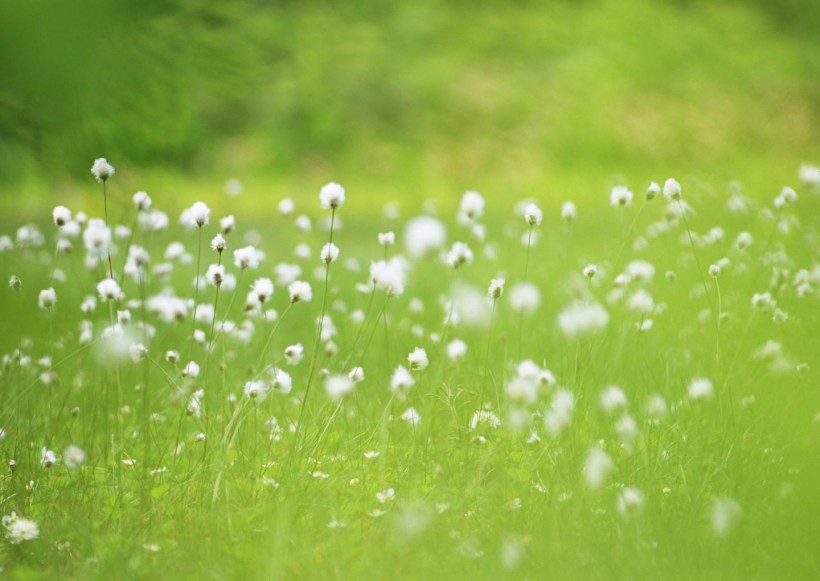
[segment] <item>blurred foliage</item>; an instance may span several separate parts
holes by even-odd
[[[642,166],[714,168],[744,158],[772,157],[794,166],[810,156],[820,156],[820,40],[820,3],[800,0],[743,2],[619,0],[483,2],[420,0],[412,2],[294,2],[171,0],[0,1],[0,181],[17,180],[45,167],[52,174],[84,175],[92,159],[101,155],[131,167],[170,167],[188,172],[329,173],[352,167],[376,177],[429,172],[461,179],[491,175],[525,182],[552,170],[580,171],[592,164],[614,171]]]

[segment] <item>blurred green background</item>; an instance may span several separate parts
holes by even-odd
[[[625,175],[637,189],[648,179],[690,175],[719,184],[741,177],[767,191],[795,181],[797,166],[820,161],[820,2],[813,0],[690,1],[596,0],[546,2],[414,1],[294,2],[167,0],[0,1],[0,195],[24,205],[33,200],[51,201],[77,184],[93,190],[89,170],[94,157],[106,156],[119,170],[122,188],[177,191],[180,183],[207,184],[218,193],[227,178],[240,177],[251,193],[311,191],[334,179],[366,199],[459,193],[473,187],[489,195],[579,197]]]

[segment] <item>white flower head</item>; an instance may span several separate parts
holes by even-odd
[[[333,374],[326,377],[324,383],[325,390],[328,396],[334,400],[340,400],[353,391],[355,384],[353,380],[348,375],[338,374]]]
[[[415,381],[409,371],[404,366],[399,365],[394,371],[391,377],[390,386],[391,390],[395,393],[400,394],[406,393],[414,385]]]
[[[679,183],[673,178],[668,178],[665,182],[663,188],[663,193],[664,197],[671,201],[672,200],[676,201],[681,199],[681,187]]]
[[[562,205],[562,209],[561,214],[562,218],[565,222],[569,223],[575,220],[577,216],[577,212],[575,204],[573,202],[567,201]]]
[[[150,209],[152,205],[152,201],[150,197],[147,193],[143,191],[139,191],[134,194],[132,199],[135,206],[138,211],[146,211]]]
[[[463,194],[460,204],[459,213],[459,221],[462,223],[468,223],[477,221],[483,216],[485,204],[484,198],[477,191],[468,191]]]
[[[408,267],[407,261],[400,257],[394,257],[386,261],[382,260],[371,263],[370,270],[370,280],[377,289],[382,290],[389,296],[400,296],[404,291]]]
[[[218,264],[211,264],[208,268],[206,274],[206,278],[207,282],[213,286],[217,287],[221,286],[225,278],[225,269],[224,265]]]
[[[288,365],[295,365],[299,364],[302,360],[304,355],[304,349],[301,343],[296,343],[285,348],[284,352],[284,356],[285,360]]]
[[[415,408],[411,407],[401,414],[400,419],[409,424],[414,428],[418,427],[421,422],[421,417]]]
[[[565,336],[570,339],[574,339],[595,333],[603,329],[607,324],[609,320],[609,315],[604,307],[597,303],[575,303],[561,311],[558,317],[558,324]]]
[[[115,168],[107,162],[106,158],[99,158],[94,161],[91,172],[98,182],[104,182],[115,174]]]
[[[329,264],[336,261],[338,259],[340,252],[339,248],[333,243],[329,242],[322,247],[320,254],[320,260],[326,264]]]
[[[210,245],[212,249],[220,254],[225,250],[227,246],[225,238],[221,234],[217,233],[211,241]]]
[[[56,226],[61,227],[71,222],[71,211],[67,207],[63,206],[56,206],[53,210],[53,220]]]
[[[714,388],[712,382],[706,378],[695,378],[690,383],[688,390],[688,395],[691,400],[702,400],[711,399],[714,394]]]
[[[610,193],[610,205],[615,206],[626,206],[630,205],[633,199],[633,192],[625,186],[615,186]]]
[[[201,227],[209,223],[210,209],[204,202],[198,201],[193,204],[189,211],[189,218],[194,226]]]
[[[525,222],[530,226],[540,226],[542,222],[543,217],[543,213],[541,209],[534,203],[529,203],[524,209],[523,213]]]
[[[147,356],[148,350],[142,343],[134,343],[129,348],[129,354],[131,358],[134,363],[138,363],[144,360]]]
[[[358,383],[364,380],[365,376],[363,368],[361,366],[357,366],[352,368],[348,375],[351,381]]]
[[[488,290],[488,296],[494,300],[499,298],[503,295],[505,283],[505,279],[500,277],[492,279],[489,285]]]
[[[524,282],[518,283],[511,287],[508,295],[510,304],[514,311],[527,315],[531,314],[537,309],[540,303],[540,292],[537,286],[532,283]]]
[[[319,196],[322,208],[335,210],[343,204],[345,200],[345,191],[343,187],[335,182],[331,182],[322,187]]]
[[[448,358],[452,361],[457,361],[465,357],[468,349],[467,344],[463,340],[459,339],[454,339],[447,344],[447,354]]]
[[[235,219],[233,215],[229,215],[220,219],[219,223],[222,234],[226,235],[234,230],[236,226]]]
[[[656,182],[651,182],[646,191],[645,196],[646,201],[650,201],[657,197],[661,192],[660,186]]]
[[[266,302],[274,293],[274,285],[270,278],[263,278],[256,279],[252,286],[252,292],[256,297],[260,304]]]
[[[626,396],[620,387],[613,385],[608,387],[601,393],[600,400],[602,408],[609,414],[625,410],[627,406],[627,398]]]
[[[41,451],[41,465],[45,468],[49,468],[53,466],[57,463],[57,458],[55,453],[51,450],[45,447],[43,447]]]
[[[391,231],[392,232],[378,233],[378,241],[380,245],[385,246],[393,246],[395,243],[395,233]]]
[[[593,490],[597,490],[603,486],[615,467],[614,463],[608,454],[599,448],[592,448],[588,454],[584,466],[584,475],[587,486]]]
[[[233,254],[234,260],[234,264],[237,268],[254,270],[258,268],[260,264],[260,257],[258,252],[254,246],[247,246],[234,250]]]
[[[19,544],[25,541],[33,540],[39,537],[39,529],[36,523],[32,520],[21,517],[14,512],[2,518],[2,524],[6,530],[6,537],[11,544]]]
[[[243,391],[245,396],[249,399],[259,401],[263,401],[267,396],[269,388],[265,382],[260,380],[246,381]]]
[[[416,347],[408,356],[408,364],[411,370],[416,370],[416,371],[425,369],[430,364],[425,349]]]
[[[97,290],[101,299],[105,302],[112,301],[118,301],[123,299],[124,295],[118,283],[113,278],[106,278],[97,284]]]
[[[597,274],[598,270],[597,266],[593,264],[589,264],[583,268],[583,274],[586,278],[591,279]]]
[[[411,258],[418,259],[427,256],[436,252],[444,246],[446,241],[446,230],[443,224],[436,218],[429,216],[420,216],[410,220],[406,225],[404,239],[406,249]]]
[[[63,462],[66,467],[72,470],[80,469],[84,464],[86,460],[86,454],[82,449],[75,445],[69,445],[65,450],[63,454]]]
[[[452,246],[446,257],[446,262],[452,267],[456,269],[465,264],[470,264],[473,260],[473,252],[466,243],[460,242],[455,242]]]
[[[54,307],[57,301],[57,297],[55,289],[53,287],[40,291],[38,299],[39,308],[44,310],[48,310]]]
[[[734,500],[730,498],[716,499],[713,505],[711,516],[711,521],[713,532],[720,537],[727,535],[742,516],[743,511],[740,505]]]
[[[312,290],[309,283],[302,281],[295,281],[289,285],[288,289],[291,303],[304,302],[310,302],[312,299]]]
[[[639,489],[631,487],[625,487],[619,495],[616,502],[616,506],[619,514],[625,518],[636,512],[640,511],[643,507],[645,501],[643,493]]]

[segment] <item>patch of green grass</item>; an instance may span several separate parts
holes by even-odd
[[[0,513],[33,519],[40,538],[13,544],[9,536],[1,541],[2,567],[15,577],[302,578],[499,578],[805,578],[817,575],[818,382],[818,198],[802,188],[797,202],[777,211],[766,198],[682,178],[684,203],[695,211],[681,219],[679,201],[644,200],[642,187],[629,207],[608,207],[606,187],[549,196],[536,192],[490,192],[484,216],[463,225],[454,220],[458,200],[439,200],[449,244],[465,240],[473,251],[473,261],[454,270],[438,255],[409,259],[405,290],[398,297],[366,288],[370,261],[407,254],[405,225],[422,205],[391,192],[363,193],[351,186],[332,235],[342,254],[326,271],[317,254],[330,235],[313,188],[250,181],[240,198],[213,197],[222,184],[209,184],[201,194],[218,208],[201,231],[177,227],[175,208],[169,229],[119,238],[111,262],[126,297],[114,304],[97,299],[96,310],[82,314],[80,304],[108,274],[106,253],[87,266],[82,237],[71,239],[73,251],[55,255],[56,228],[37,215],[45,243],[17,246],[0,254],[0,276],[20,276],[21,290],[5,289],[0,311],[4,323],[0,452],[15,465],[0,477]],[[313,289],[312,301],[292,304],[284,281],[261,309],[245,310],[250,284],[283,262],[297,265]],[[238,216],[221,261],[238,280],[235,291],[201,283],[195,297],[193,278],[221,259],[207,246],[228,211]],[[415,347],[425,348],[430,366],[410,372],[415,384],[401,393],[391,390],[392,375]],[[121,171],[110,182],[112,222],[131,224],[136,217],[122,193],[133,177]],[[324,373],[344,374],[362,365],[365,377],[344,400],[326,396]],[[560,326],[570,305],[601,305],[608,317],[577,338],[578,316]],[[135,278],[121,276],[128,240],[145,248],[152,260]],[[162,293],[186,300],[186,315],[166,323],[150,307]],[[527,193],[546,210],[543,223],[530,232],[515,205]],[[266,252],[259,270],[238,270],[231,252],[250,243]],[[295,195],[296,213],[309,215],[313,228],[304,232],[273,208],[285,194]],[[533,283],[541,301],[531,314],[516,312],[515,286]],[[131,313],[120,342],[104,331],[125,309]],[[708,378],[714,392],[702,400],[687,392],[696,378]],[[86,452],[82,467],[71,469],[62,452],[71,444]],[[485,293],[491,278],[506,278],[505,294],[495,304]],[[38,292],[53,285],[58,299],[52,311],[38,308]],[[579,217],[569,224],[559,219],[562,200],[576,200]],[[265,399],[246,396],[246,381],[264,380],[270,392]],[[316,338],[323,304],[335,330],[333,337]],[[272,383],[271,365],[292,376],[291,393]],[[383,217],[379,202],[402,198],[399,218]],[[602,392],[619,385],[627,403],[603,405]],[[284,348],[299,342],[305,359],[288,366]],[[468,346],[463,359],[448,357],[448,345],[457,338]],[[133,363],[127,352],[134,342],[147,346],[147,358]],[[376,234],[395,230],[398,246],[379,247]],[[182,241],[187,258],[163,257],[172,241]],[[59,462],[48,468],[41,463],[43,447],[55,451]],[[193,304],[217,307],[194,323]],[[202,366],[197,378],[181,374],[189,360]],[[739,233],[748,231],[754,243],[741,249],[735,242]],[[540,375],[534,379],[518,365],[528,358]],[[768,293],[773,303],[752,306],[755,293]],[[155,194],[154,206],[164,210],[175,203]],[[187,205],[199,197],[191,182],[185,188]],[[599,268],[592,280],[581,273],[590,262]],[[82,320],[93,328],[90,340],[81,337]],[[236,323],[236,331],[221,333],[223,320]],[[723,264],[717,278],[706,273],[711,264]],[[406,419],[410,407],[421,417],[416,425]],[[165,360],[169,349],[181,354],[176,363]],[[616,283],[619,273],[632,273],[629,283]],[[304,243],[311,256],[293,254]],[[190,404],[199,388],[202,407]],[[459,324],[443,325],[456,312]]]

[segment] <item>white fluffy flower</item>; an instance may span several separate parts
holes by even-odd
[[[338,247],[334,244],[329,242],[324,245],[321,250],[320,255],[320,260],[327,264],[334,262],[338,259],[340,252]]]
[[[563,220],[569,223],[575,220],[577,216],[577,212],[576,207],[573,202],[567,201],[562,205],[562,209],[561,214]]]
[[[86,455],[82,449],[75,445],[69,445],[63,453],[63,462],[65,466],[72,470],[79,469],[85,463]]]
[[[385,246],[391,246],[395,244],[395,232],[388,232],[384,233],[378,233],[378,241],[380,245]]]
[[[106,158],[99,158],[94,161],[91,172],[95,177],[98,182],[103,182],[115,174],[115,168],[107,162]]]
[[[39,537],[39,529],[35,521],[18,516],[14,511],[9,515],[2,517],[2,523],[6,531],[6,536],[11,544],[20,544],[21,542],[35,539]]]
[[[225,239],[221,234],[217,233],[211,241],[210,245],[211,249],[221,254],[227,247]]]
[[[742,508],[736,501],[730,498],[724,498],[720,499],[716,499],[713,505],[711,516],[712,529],[717,536],[724,536],[730,532],[742,515]]]
[[[646,191],[645,197],[647,201],[650,201],[657,197],[661,192],[660,186],[656,182],[651,182]]]
[[[668,178],[664,184],[663,189],[663,193],[665,197],[669,200],[681,200],[681,187],[679,183],[673,178]]]
[[[57,302],[56,290],[52,287],[47,289],[42,290],[39,294],[38,299],[39,308],[45,310],[51,309]]]
[[[459,339],[454,339],[447,344],[447,354],[448,358],[452,361],[456,361],[461,359],[465,357],[468,349],[467,344],[463,340]]]
[[[260,257],[255,247],[251,246],[247,246],[234,250],[233,254],[234,260],[234,264],[237,268],[254,270],[258,268],[260,263]]]
[[[139,343],[134,343],[129,348],[129,355],[134,363],[138,363],[144,360],[148,353],[148,349],[143,344]]]
[[[601,393],[600,400],[602,408],[608,413],[612,413],[623,410],[627,407],[627,398],[626,396],[620,387],[613,385],[608,387]]]
[[[67,207],[63,206],[56,206],[53,210],[53,220],[56,226],[61,227],[71,222],[71,211]]]
[[[288,289],[291,303],[302,302],[310,302],[312,299],[312,290],[309,283],[302,281],[295,281],[289,285]]]
[[[574,303],[562,311],[558,317],[558,324],[565,336],[570,339],[576,339],[599,331],[605,327],[609,320],[609,316],[604,307],[597,303],[586,304],[580,303]]]
[[[252,292],[260,303],[265,303],[274,293],[274,283],[268,278],[260,278],[255,280],[252,286]]]
[[[132,199],[135,206],[138,211],[146,211],[150,209],[152,205],[152,201],[148,194],[143,191],[139,191],[134,194]]]
[[[619,495],[616,502],[616,506],[619,514],[623,517],[627,517],[632,513],[640,511],[643,507],[645,501],[643,493],[638,489],[631,487],[625,487]]]
[[[473,252],[466,243],[460,242],[455,242],[452,246],[446,257],[446,262],[452,267],[457,269],[464,264],[470,264],[473,260]]]
[[[113,278],[106,278],[97,284],[97,290],[101,299],[105,302],[112,301],[118,301],[123,299],[124,295],[118,283]]]
[[[220,287],[225,278],[225,269],[224,265],[218,264],[211,264],[208,268],[206,274],[206,279],[209,284],[216,287]]]
[[[383,290],[390,296],[399,296],[404,293],[404,288],[408,267],[407,261],[400,257],[395,257],[386,261],[378,261],[371,263],[370,270],[370,279],[377,289]]]
[[[471,418],[469,425],[471,430],[475,430],[482,426],[485,426],[489,428],[498,428],[501,424],[501,420],[496,414],[488,410],[483,409],[475,412]]]
[[[243,392],[247,398],[258,401],[263,401],[267,396],[269,388],[265,382],[260,380],[255,380],[251,381],[246,381]]]
[[[353,383],[358,383],[364,380],[365,376],[363,368],[360,366],[356,366],[349,372],[348,376]]]
[[[529,203],[524,209],[523,213],[525,222],[530,226],[540,226],[542,222],[543,216],[543,212],[537,205],[533,203]]]
[[[610,193],[610,204],[613,206],[626,206],[630,205],[633,199],[633,192],[624,186],[615,186]]]
[[[484,198],[477,191],[468,191],[463,194],[460,204],[459,213],[459,222],[464,223],[475,222],[483,216],[485,204]]]
[[[714,394],[714,390],[712,382],[706,378],[695,378],[690,383],[688,390],[688,395],[691,400],[700,400],[711,399]]]
[[[526,282],[522,282],[512,286],[508,294],[510,304],[514,311],[525,314],[531,314],[537,309],[540,303],[540,292],[534,284]]]
[[[602,487],[615,467],[613,462],[607,453],[598,448],[592,448],[588,454],[584,466],[584,475],[587,486],[592,490],[596,490]]]
[[[352,392],[355,386],[354,382],[348,375],[338,374],[333,374],[325,378],[324,385],[326,393],[331,399],[336,400],[341,399]]]
[[[390,387],[393,392],[398,394],[402,394],[408,391],[414,385],[415,381],[408,370],[400,364],[394,371],[391,377]]]
[[[41,465],[46,468],[49,468],[53,466],[57,463],[57,458],[55,453],[51,450],[45,447],[43,447],[41,451]]]
[[[421,417],[415,408],[410,407],[401,414],[400,419],[411,425],[413,428],[418,427],[421,421]]]
[[[345,191],[343,187],[335,182],[331,182],[322,187],[319,196],[322,208],[329,209],[335,209],[341,206],[345,200]]]
[[[205,203],[199,201],[194,203],[189,212],[190,219],[193,225],[200,227],[207,225],[209,221],[210,209]]]
[[[422,348],[416,347],[408,356],[408,364],[411,370],[424,370],[429,364],[428,357],[426,351]]]
[[[420,216],[410,220],[406,225],[404,238],[407,251],[412,258],[418,259],[436,252],[444,246],[446,239],[446,230],[443,224],[435,218],[428,216]]]
[[[505,279],[499,277],[491,280],[488,289],[488,296],[494,300],[499,298],[503,295],[505,283]]]
[[[288,365],[295,365],[299,364],[302,360],[304,355],[304,349],[301,343],[297,343],[286,347],[284,351],[284,356],[285,360]]]

